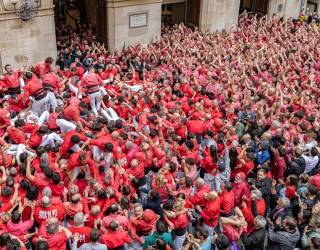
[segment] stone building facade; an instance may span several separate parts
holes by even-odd
[[[86,22],[95,26],[98,38],[104,41],[110,50],[120,49],[125,45],[129,45],[137,43],[147,43],[160,37],[161,29],[161,23],[168,20],[174,23],[183,22],[191,26],[197,26],[202,32],[212,32],[235,28],[237,23],[239,13],[245,9],[260,15],[266,15],[270,18],[274,15],[287,18],[296,18],[301,11],[320,11],[320,0],[78,0],[84,6],[80,14],[86,16]],[[42,60],[48,56],[56,57],[54,10],[53,0],[40,0],[40,5],[37,16],[26,22],[21,21],[14,9],[11,0],[0,0],[0,71],[7,62],[17,67],[34,63]],[[67,0],[55,0],[56,5],[62,3]],[[21,0],[17,0],[17,8]]]

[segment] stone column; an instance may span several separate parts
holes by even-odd
[[[201,3],[200,16],[199,27],[202,32],[211,32],[220,31],[224,29],[231,29],[237,26],[240,4],[240,0],[202,0]]]
[[[142,44],[151,42],[152,40],[160,37],[161,33],[161,8],[162,0],[107,0],[107,25],[108,47],[110,50],[117,49],[121,49],[124,45],[127,46],[133,44],[142,43]]]
[[[19,19],[14,10],[10,0],[0,0],[0,54],[1,63],[3,67],[7,64],[12,64],[15,68],[20,67],[26,64],[30,65],[43,60],[49,56],[55,58],[57,57],[55,29],[53,4],[52,0],[40,0],[41,4],[37,16],[26,22]]]

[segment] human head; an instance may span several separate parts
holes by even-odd
[[[139,216],[143,213],[143,209],[142,204],[138,203],[137,202],[134,206],[134,214],[135,216]]]
[[[196,188],[199,189],[204,186],[205,183],[203,179],[199,177],[198,179],[197,177],[196,184]]]
[[[51,218],[47,219],[46,225],[46,229],[48,234],[54,234],[58,231],[59,223],[58,219],[56,218]]]
[[[38,242],[37,240],[36,246],[36,250],[48,250],[49,248],[47,241],[43,240],[39,240]]]
[[[286,216],[283,222],[283,226],[286,231],[291,232],[295,230],[297,226],[297,222],[296,219],[290,216]]]
[[[266,219],[262,216],[259,215],[255,217],[254,221],[254,225],[255,229],[260,229],[265,227],[266,225]]]
[[[81,212],[79,212],[75,214],[74,219],[74,225],[77,226],[81,226],[83,224],[84,220],[84,214]]]
[[[90,233],[90,238],[91,242],[95,243],[99,241],[100,237],[100,231],[98,229],[94,228],[93,228]]]

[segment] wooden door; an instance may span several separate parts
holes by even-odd
[[[269,1],[270,0],[253,0],[252,3],[252,12],[257,14],[261,16],[262,16],[266,15],[268,11]]]
[[[97,37],[98,39],[106,44],[108,44],[107,41],[107,10],[106,6],[107,2],[104,0],[97,0],[97,27],[96,25]]]
[[[200,10],[201,4],[201,0],[187,0],[186,3],[186,24],[193,27],[197,27],[199,26]]]

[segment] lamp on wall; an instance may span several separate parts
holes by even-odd
[[[20,0],[20,4],[18,5],[19,0],[11,0],[11,3],[14,7],[14,9],[18,17],[23,21],[25,21],[25,22],[30,20],[37,15],[40,4],[40,0]]]

